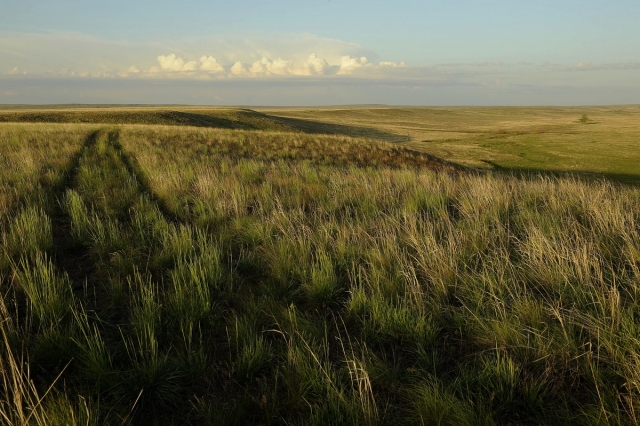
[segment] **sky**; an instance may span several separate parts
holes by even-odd
[[[62,103],[240,105],[307,106],[353,104],[426,105],[557,105],[640,104],[640,1],[636,0],[509,0],[393,0],[236,0],[232,1],[168,0],[0,0],[0,104],[58,104]]]

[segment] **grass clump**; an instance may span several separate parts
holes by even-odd
[[[60,276],[51,262],[46,255],[39,254],[32,260],[22,259],[15,272],[15,280],[18,288],[24,292],[29,302],[29,308],[38,322],[46,326],[56,326],[69,311],[73,302],[70,281],[66,275]]]

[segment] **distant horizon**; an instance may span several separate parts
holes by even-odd
[[[252,105],[240,104],[236,105],[232,104],[227,105],[209,104],[164,104],[118,103],[109,104],[95,103],[76,103],[10,104],[0,103],[0,109],[14,109],[33,108],[35,109],[72,108],[164,108],[175,107],[180,108],[184,107],[203,108],[218,108],[222,109],[226,108],[249,109],[291,109],[314,108],[320,109],[339,108],[579,108],[591,108],[640,107],[640,103],[616,104],[588,104],[576,105],[572,104],[562,105],[543,104],[535,105],[439,105],[382,104],[380,103],[362,104],[334,104],[312,105]]]

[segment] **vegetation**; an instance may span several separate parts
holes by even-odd
[[[445,424],[636,424],[640,401],[640,344],[637,313],[640,302],[640,188],[571,177],[520,177],[467,171],[403,147],[342,136],[186,127],[3,124],[0,128],[0,152],[7,153],[0,177],[3,210],[0,259],[0,376],[0,418],[6,424]]]
[[[336,135],[392,142],[463,166],[525,175],[551,172],[560,175],[568,173],[587,179],[606,179],[630,183],[640,183],[640,130],[637,124],[640,120],[640,105],[598,107],[395,107],[377,106],[308,108],[266,108],[254,109],[203,107],[117,107],[91,108],[76,106],[0,109],[0,122],[26,122],[175,125],[233,129]],[[588,115],[588,127],[575,118]]]
[[[436,108],[358,107],[266,109],[260,111],[284,120],[291,126],[311,126],[325,132],[334,132],[406,144],[410,147],[465,166],[526,174],[544,172],[552,172],[561,175],[567,172],[589,179],[606,179],[640,184],[640,130],[637,124],[640,120],[640,105],[600,107],[478,107]],[[587,113],[589,126],[583,125],[575,118]]]
[[[235,108],[210,108],[206,109],[194,108],[185,108],[135,107],[116,107],[114,108],[89,108],[39,109],[18,109],[0,110],[0,122],[27,123],[79,123],[124,124],[173,125],[223,128],[234,129],[254,129],[280,131],[293,129],[274,118],[252,110]]]

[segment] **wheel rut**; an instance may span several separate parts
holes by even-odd
[[[80,166],[80,162],[86,150],[92,148],[101,132],[95,130],[88,135],[79,151],[73,157],[64,173],[63,179],[58,187],[53,189],[54,197],[49,214],[52,224],[52,229],[54,248],[54,262],[58,270],[66,273],[70,278],[75,290],[81,288],[87,277],[93,269],[93,265],[86,255],[86,250],[77,244],[70,238],[71,232],[71,222],[62,205],[65,192],[72,188]]]
[[[76,295],[87,302],[87,293],[93,294],[88,309],[100,305],[100,298],[108,281],[118,275],[115,270],[123,265],[114,265],[114,259],[119,259],[129,272],[137,268],[144,270],[144,243],[135,240],[132,221],[133,211],[143,198],[148,206],[158,207],[164,221],[176,223],[177,219],[162,205],[150,189],[143,174],[130,157],[125,154],[119,141],[118,130],[100,129],[89,134],[80,150],[71,161],[59,186],[53,190],[55,200],[49,213],[52,223],[54,250],[53,256],[56,267],[69,276]],[[73,217],[70,204],[73,197],[86,212],[86,217]],[[122,279],[127,280],[126,274],[122,274]]]
[[[159,208],[166,220],[173,223],[184,223],[166,204],[151,188],[151,184],[148,177],[139,164],[136,158],[126,153],[120,142],[119,133],[113,131],[110,135],[110,142],[114,148],[118,151],[121,159],[128,173],[136,179],[142,193]]]

